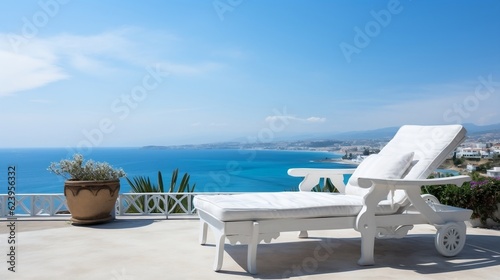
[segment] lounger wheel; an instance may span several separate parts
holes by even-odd
[[[439,202],[438,198],[433,195],[429,194],[423,194],[422,197],[427,203],[432,204],[440,204],[440,202]]]
[[[436,235],[435,242],[436,248],[441,255],[448,257],[452,257],[458,254],[463,248],[465,244],[466,234],[466,227],[464,222],[460,223],[455,222],[451,222],[441,226],[438,226],[438,230]]]

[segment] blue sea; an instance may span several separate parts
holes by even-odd
[[[355,166],[324,160],[328,159],[340,159],[341,155],[327,152],[305,151],[250,150],[212,149],[155,149],[133,148],[94,148],[88,153],[84,155],[85,159],[108,162],[114,166],[123,168],[129,178],[137,176],[149,176],[153,182],[157,182],[157,173],[161,170],[164,182],[169,182],[174,169],[179,169],[179,183],[183,173],[188,173],[190,177],[190,185],[196,184],[195,192],[263,192],[295,190],[302,179],[287,175],[287,169],[292,168],[354,168]],[[39,193],[62,193],[64,179],[47,171],[47,167],[53,162],[72,157],[67,148],[22,148],[17,149],[0,149],[0,189],[0,194],[7,193],[7,175],[9,166],[16,166],[16,194]],[[121,193],[130,192],[130,187],[125,179],[121,180]]]

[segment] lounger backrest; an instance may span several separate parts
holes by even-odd
[[[466,131],[464,127],[460,125],[424,126],[406,125],[401,127],[391,141],[381,150],[379,154],[384,155],[390,155],[410,152],[414,152],[413,163],[404,178],[413,179],[425,179],[443,163],[460,144],[464,140],[466,135]]]
[[[402,161],[401,158],[408,159],[408,156],[412,154],[411,163],[406,167],[400,164],[406,170],[402,170],[401,178],[414,179],[425,179],[434,171],[438,168],[441,163],[446,159],[465,138],[466,134],[466,130],[460,125],[423,126],[411,125],[406,125],[401,127],[390,142],[379,152],[378,156],[389,158],[393,157]],[[364,195],[367,190],[359,190],[357,185],[350,180],[346,187],[346,193],[360,195]],[[395,203],[403,204],[406,199],[406,192],[397,190],[392,198]],[[378,166],[383,171],[387,166]]]

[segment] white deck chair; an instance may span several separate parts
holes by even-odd
[[[289,231],[300,231],[299,237],[307,237],[307,230],[323,230],[353,228],[361,233],[361,256],[357,264],[364,265],[374,265],[374,238],[400,238],[405,236],[414,224],[431,224],[437,228],[435,243],[438,252],[445,256],[454,256],[460,252],[465,244],[466,228],[464,221],[470,218],[473,211],[442,205],[432,199],[421,195],[421,185],[461,184],[471,179],[467,176],[457,176],[446,178],[426,179],[454,150],[465,138],[466,131],[461,125],[431,126],[418,126],[408,125],[400,128],[392,140],[376,155],[371,155],[361,163],[355,171],[346,169],[289,169],[289,175],[305,177],[299,186],[300,192],[250,193],[231,195],[197,195],[194,200],[201,223],[200,243],[205,245],[207,237],[207,226],[213,230],[215,236],[216,252],[214,270],[219,271],[222,267],[225,237],[232,243],[248,244],[247,261],[247,270],[253,274],[257,273],[256,260],[257,245],[262,241],[268,243],[282,232]],[[339,190],[340,194],[309,192],[320,180],[328,177]],[[344,187],[343,174],[354,173]]]

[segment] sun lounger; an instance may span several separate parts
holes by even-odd
[[[300,192],[251,193],[228,195],[197,195],[194,200],[201,223],[200,243],[205,245],[207,237],[207,227],[211,228],[215,237],[216,253],[214,270],[219,271],[222,266],[225,240],[227,238],[231,244],[248,244],[247,261],[247,270],[253,274],[257,273],[257,245],[262,241],[268,243],[279,236],[280,232],[299,231],[299,237],[307,237],[307,230],[323,230],[352,228],[361,233],[361,256],[358,262],[361,265],[374,265],[374,246],[375,238],[400,238],[405,236],[414,224],[431,224],[437,228],[435,243],[438,252],[445,256],[454,256],[460,252],[465,244],[466,232],[465,220],[469,219],[472,211],[443,205],[436,203],[434,199],[421,196],[421,185],[461,184],[471,179],[467,176],[457,176],[445,178],[427,179],[430,174],[444,161],[465,138],[466,131],[461,125],[429,126],[418,126],[408,125],[400,128],[394,137],[378,154],[369,156],[354,171],[349,169],[289,169],[289,175],[305,177],[299,186]],[[341,193],[311,192],[312,187],[329,178]],[[344,174],[352,174],[348,182],[344,185]]]

